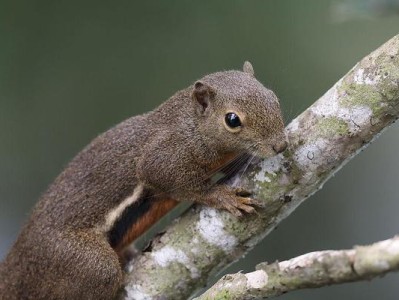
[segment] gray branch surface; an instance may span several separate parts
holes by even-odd
[[[264,202],[265,209],[258,210],[258,214],[248,215],[241,219],[237,219],[228,213],[207,207],[197,206],[187,212],[172,224],[163,235],[153,242],[152,249],[143,253],[130,262],[128,268],[129,272],[125,289],[125,299],[186,299],[198,289],[206,285],[207,279],[244,255],[307,198],[314,193],[339,169],[397,119],[399,115],[399,34],[361,61],[340,80],[323,96],[288,125],[287,130],[290,146],[284,154],[261,162],[251,166],[248,171],[232,182],[254,192],[254,197]]]
[[[399,269],[399,236],[394,238],[379,242],[369,246],[358,246],[353,249],[336,251],[319,251],[310,253],[288,260],[271,264],[263,263],[257,265],[256,271],[244,274],[239,273],[223,276],[210,290],[194,300],[204,300],[227,299],[235,300],[264,299],[280,295],[289,291],[306,288],[314,288],[334,284],[371,279]]]

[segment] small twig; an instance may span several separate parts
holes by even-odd
[[[315,288],[328,285],[370,279],[399,269],[399,236],[394,238],[382,241],[369,246],[358,246],[353,249],[348,250],[330,251],[321,251],[309,253],[286,261],[271,264],[263,263],[259,264],[256,271],[244,274],[240,273],[232,274],[223,276],[218,282],[202,295],[194,300],[232,299],[243,300],[273,297],[294,290],[309,288]]]

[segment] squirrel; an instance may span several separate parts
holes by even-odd
[[[228,211],[237,217],[244,213],[252,213],[258,202],[240,189],[231,187],[223,183],[212,183],[211,176],[246,154],[261,157],[270,157],[284,151],[287,145],[282,116],[278,99],[275,94],[255,79],[253,68],[249,62],[245,62],[243,71],[224,71],[207,75],[187,88],[178,92],[154,110],[142,115],[132,117],[98,136],[72,160],[43,195],[34,208],[28,221],[0,267],[0,299],[113,299],[123,282],[123,267],[121,261],[121,253],[124,248],[181,201],[188,200]]]

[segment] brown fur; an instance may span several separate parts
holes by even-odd
[[[158,108],[146,114],[130,118],[96,138],[81,152],[77,155],[43,195],[35,207],[29,219],[5,260],[0,266],[0,299],[112,299],[122,282],[122,271],[116,251],[140,234],[175,205],[175,200],[180,201],[188,199],[218,208],[225,209],[238,216],[242,211],[252,212],[253,200],[237,196],[237,191],[223,184],[213,185],[210,181],[211,174],[227,160],[244,153],[262,156],[270,156],[285,149],[284,127],[277,97],[254,78],[252,67],[246,65],[247,72],[229,71],[210,74],[188,88],[177,93]],[[166,199],[175,199],[151,204],[148,211],[137,220],[117,243],[116,250],[111,247],[107,236],[111,229],[105,225],[107,216],[129,197],[140,183],[150,195],[164,194]],[[242,129],[234,134],[227,130],[224,121],[225,113],[234,111],[242,118]],[[148,196],[144,201],[160,201]]]

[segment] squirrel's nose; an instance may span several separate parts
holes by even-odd
[[[288,145],[287,141],[283,140],[284,141],[281,141],[277,143],[273,146],[273,150],[278,154],[282,152],[286,149]]]

